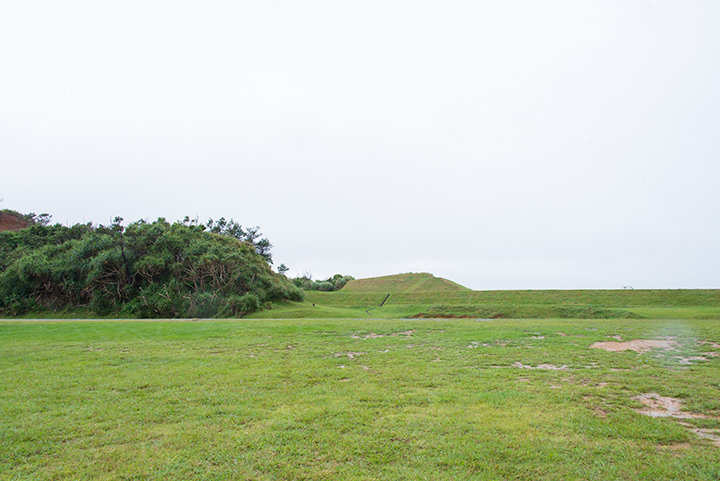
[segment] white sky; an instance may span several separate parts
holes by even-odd
[[[1,208],[51,213],[54,221],[109,223],[116,214],[132,220],[232,217],[245,226],[258,225],[274,245],[275,265],[288,264],[291,276],[307,272],[319,279],[339,272],[360,278],[406,272],[431,272],[475,289],[595,288],[720,288],[720,86],[720,1],[623,0],[395,1],[125,1],[121,2],[8,0],[0,3],[0,186]]]

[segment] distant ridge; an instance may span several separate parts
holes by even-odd
[[[452,292],[469,291],[469,289],[459,284],[443,278],[436,277],[429,273],[405,273],[395,275],[353,280],[349,282],[342,290],[342,292],[361,293],[379,293],[388,294],[411,293],[448,292]]]

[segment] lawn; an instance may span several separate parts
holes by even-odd
[[[109,479],[372,480],[530,479],[716,480],[720,478],[720,446],[714,445],[720,426],[720,322],[704,320],[398,320],[300,320],[144,321],[0,321],[0,479]],[[637,397],[645,394],[674,398],[684,403],[676,417],[650,417],[637,412],[645,407]],[[611,352],[589,346],[597,342],[619,342],[640,339],[673,341],[669,349]]]

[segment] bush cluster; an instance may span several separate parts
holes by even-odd
[[[333,291],[341,290],[350,280],[354,280],[353,276],[337,274],[324,280],[312,280],[310,275],[307,274],[293,279],[292,280],[295,286],[304,290]]]
[[[98,315],[125,314],[143,318],[220,317],[240,316],[269,306],[271,302],[286,300],[302,301],[302,291],[286,278],[270,269],[269,243],[266,239],[256,242],[257,228],[249,230],[249,236],[230,220],[235,230],[229,233],[217,228],[209,230],[199,223],[182,222],[170,223],[161,218],[154,222],[139,221],[123,227],[119,217],[109,227],[81,223],[71,227],[36,224],[16,232],[0,232],[0,310],[9,315],[18,315],[31,310],[88,307]]]

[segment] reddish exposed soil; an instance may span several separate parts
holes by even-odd
[[[28,227],[29,223],[20,217],[15,215],[3,212],[0,212],[0,232],[7,231],[16,231]]]

